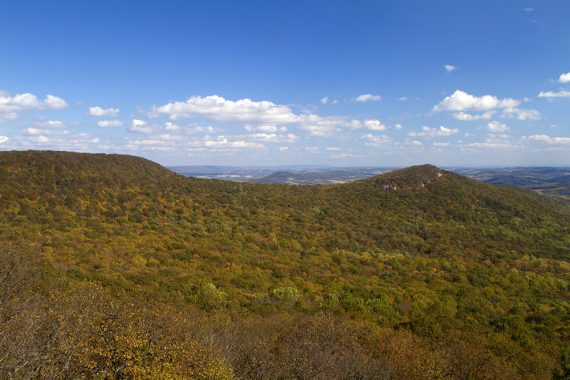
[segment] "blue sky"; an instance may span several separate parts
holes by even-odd
[[[301,164],[401,166],[428,162],[443,166],[570,165],[570,1],[206,1],[21,1],[4,2],[0,16],[0,150],[43,149],[134,154],[168,165],[258,165]]]

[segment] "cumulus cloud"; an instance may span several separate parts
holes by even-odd
[[[288,106],[279,105],[269,101],[255,101],[246,98],[235,101],[229,100],[217,95],[203,97],[199,96],[193,96],[182,102],[173,102],[158,106],[153,107],[151,114],[161,115],[165,115],[173,119],[187,118],[199,116],[218,121],[225,122],[241,122],[251,124],[271,124],[280,125],[293,123],[298,120],[298,116],[294,114]]]
[[[211,126],[207,126],[189,125],[186,129],[187,132],[192,134],[197,133],[213,133],[215,130],[216,129]]]
[[[44,129],[29,127],[24,130],[24,133],[27,135],[32,135],[30,136],[39,135],[44,135],[51,134],[51,131]]]
[[[0,136],[0,144],[2,144],[8,141],[10,139],[6,136]]]
[[[164,125],[164,129],[168,131],[176,131],[180,130],[180,126],[174,123],[170,122],[166,122]]]
[[[570,72],[566,73],[564,73],[560,75],[558,82],[563,83],[570,83]]]
[[[208,148],[223,149],[227,148],[234,149],[246,149],[259,148],[263,148],[265,147],[261,144],[249,141],[239,140],[231,140],[223,136],[221,136],[216,139],[210,139],[203,142],[204,146]]]
[[[53,95],[48,94],[43,100],[39,99],[36,95],[29,93],[18,94],[11,96],[8,94],[4,93],[0,95],[0,114],[6,114],[10,115],[9,117],[13,119],[17,117],[17,112],[34,109],[39,110],[49,109],[54,110],[58,110],[66,108],[68,105],[64,99]]]
[[[74,134],[65,129],[44,127],[46,128],[29,127],[24,130],[22,135],[14,138],[12,145],[16,145],[20,149],[47,149],[58,150],[81,151],[98,151],[97,146],[100,142],[100,139],[87,133],[80,133]]]
[[[457,68],[454,66],[449,64],[445,64],[447,65],[444,65],[445,70],[448,72],[452,72],[456,70]]]
[[[133,119],[131,125],[128,130],[132,132],[136,132],[141,133],[148,134],[152,133],[152,128],[148,126],[147,125],[146,121],[138,119]]]
[[[400,130],[402,129],[402,125],[400,124],[395,124],[394,127],[396,130]]]
[[[391,142],[392,140],[386,135],[380,135],[366,134],[361,137],[365,140],[365,145],[375,147],[379,147],[387,144]]]
[[[326,117],[322,117],[318,115],[314,114],[303,114],[300,118],[299,123],[299,127],[314,136],[330,136],[334,134],[339,131],[341,126],[345,126],[350,125],[346,118],[333,116]]]
[[[345,121],[341,123],[345,126],[351,129],[358,129],[362,128],[371,130],[376,131],[382,131],[386,130],[386,126],[379,120],[375,119],[366,119],[362,121],[361,120],[353,119],[352,120],[344,119]]]
[[[462,144],[460,147],[463,149],[468,149],[468,150],[481,148],[482,149],[509,149],[518,148],[519,146],[509,141],[509,136],[505,134],[497,133],[492,133],[487,135],[484,142],[477,142],[466,144]]]
[[[247,125],[243,128],[248,131],[267,132],[285,132],[287,131],[287,127],[283,126],[280,127],[275,125]]]
[[[508,131],[510,129],[504,124],[496,121],[492,121],[487,124],[486,128],[489,132],[496,133],[500,133]]]
[[[68,103],[63,99],[59,97],[51,95],[48,94],[44,100],[45,108],[53,109],[60,110],[58,109],[63,109],[68,107]]]
[[[570,91],[565,90],[561,90],[556,92],[554,91],[541,91],[538,95],[539,98],[561,98],[570,97]]]
[[[515,108],[520,105],[520,101],[510,98],[500,99],[493,95],[475,96],[461,90],[457,90],[451,95],[446,97],[439,103],[433,107],[433,112],[448,111],[487,111],[495,109],[510,109]]]
[[[439,103],[433,107],[432,112],[451,111],[456,111],[453,115],[454,119],[465,121],[485,119],[491,118],[495,110],[500,110],[505,118],[515,118],[520,120],[535,119],[540,119],[540,113],[535,110],[517,108],[522,103],[518,99],[509,98],[499,99],[498,97],[491,95],[475,96],[461,90],[457,90],[451,95],[446,97]],[[485,111],[480,114],[468,113],[468,112]]]
[[[488,111],[481,114],[475,114],[464,112],[457,112],[453,114],[453,118],[457,120],[464,121],[484,120],[488,120],[489,119],[494,115],[494,111]]]
[[[460,131],[456,128],[448,128],[441,126],[438,128],[431,128],[427,126],[423,126],[420,132],[415,131],[409,132],[408,135],[412,137],[425,137],[429,138],[440,137],[448,137],[456,134]]]
[[[0,111],[0,123],[3,122],[12,121],[18,118],[18,114],[14,112],[5,113],[1,113]]]
[[[538,120],[542,117],[539,111],[532,109],[527,109],[513,108],[511,109],[507,109],[503,110],[503,117],[516,119],[521,120]]]
[[[240,137],[253,141],[270,142],[292,143],[298,140],[298,136],[290,133],[288,134],[264,133],[253,133],[255,134],[244,135]]]
[[[41,121],[36,124],[37,127],[46,128],[51,128],[60,129],[65,127],[65,123],[61,121],[57,120],[48,120],[46,121]]]
[[[370,130],[377,131],[382,131],[386,130],[386,126],[382,124],[379,120],[373,119],[368,119],[363,121],[364,127]]]
[[[290,107],[274,103],[270,101],[254,101],[250,99],[228,100],[220,96],[214,95],[205,97],[193,96],[182,102],[174,102],[159,106],[154,106],[150,112],[151,116],[165,115],[174,120],[183,118],[202,117],[220,122],[239,123],[244,123],[244,129],[250,132],[257,132],[261,134],[275,134],[280,136],[289,129],[285,125],[292,124],[314,136],[327,137],[333,136],[344,128],[349,128],[353,129],[362,128],[373,130],[385,130],[386,128],[380,121],[373,119],[357,120],[339,116],[321,116],[310,112],[298,114],[292,111]],[[380,99],[375,95],[365,94],[361,100],[368,101]],[[325,96],[320,103],[334,103],[329,98]],[[168,124],[172,129],[174,124]]]
[[[506,149],[513,148],[516,146],[508,142],[499,142],[488,141],[484,142],[481,142],[471,143],[463,145],[463,147],[472,148],[498,149]]]
[[[379,101],[381,100],[381,96],[373,94],[361,94],[355,98],[355,101],[360,102],[368,102]]]
[[[326,96],[320,99],[320,103],[324,105],[328,103],[329,102],[329,98],[330,97]]]
[[[554,145],[570,145],[570,137],[552,137],[548,135],[542,134],[540,135],[532,135],[527,137],[528,140],[534,141],[541,142]]]
[[[97,122],[97,126],[101,127],[102,128],[106,128],[119,127],[123,125],[123,124],[121,121],[117,120],[102,120]]]
[[[100,117],[101,116],[116,116],[119,114],[120,110],[119,108],[106,108],[106,109],[99,106],[92,106],[94,107],[89,107],[89,115],[94,116]]]

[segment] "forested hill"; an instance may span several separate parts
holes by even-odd
[[[410,252],[432,252],[437,254],[473,248],[490,250],[502,247],[516,255],[561,256],[568,255],[568,244],[564,244],[568,226],[568,219],[533,198],[511,190],[489,186],[429,165],[417,166],[342,185],[292,187],[277,185],[248,184],[189,178],[177,175],[150,161],[132,156],[51,152],[1,152],[0,157],[0,193],[4,205],[0,214],[5,222],[36,222],[66,229],[73,225],[85,227],[102,223],[117,225],[133,222],[153,229],[183,229],[194,237],[192,244],[201,239],[219,249],[228,250],[228,238],[236,254],[246,250],[252,238],[259,247],[274,250],[332,249],[369,250],[398,248]]]
[[[345,184],[296,186],[241,183],[183,177],[145,159],[130,156],[29,151],[0,153],[0,242],[40,257],[51,268],[49,272],[79,282],[94,283],[112,291],[150,295],[155,299],[180,305],[195,305],[208,312],[243,313],[261,317],[275,313],[329,313],[391,331],[406,331],[432,345],[456,340],[480,357],[493,364],[499,373],[545,378],[560,371],[570,357],[568,330],[570,263],[570,219],[539,198],[518,191],[488,185],[425,164]],[[443,366],[462,361],[449,353]],[[238,373],[241,367],[226,358]],[[427,353],[438,348],[423,346]],[[292,371],[281,378],[295,377]],[[279,378],[275,373],[264,375]]]

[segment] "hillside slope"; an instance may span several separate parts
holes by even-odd
[[[181,177],[147,160],[127,156],[48,152],[0,152],[0,239],[40,254],[57,272],[75,280],[96,282],[110,289],[148,294],[162,300],[199,305],[206,310],[242,311],[262,315],[284,310],[290,312],[331,312],[392,329],[403,329],[436,342],[452,337],[490,350],[514,365],[520,373],[549,373],[559,367],[568,335],[568,285],[570,270],[570,219],[537,198],[505,188],[493,187],[425,164],[342,185],[291,186],[239,183]]]

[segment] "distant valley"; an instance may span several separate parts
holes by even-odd
[[[221,166],[177,166],[169,168],[179,174],[193,177],[258,183],[303,185],[308,184],[325,184],[344,183],[377,175],[397,169],[393,167],[329,167],[307,166],[277,166],[243,167]],[[570,196],[570,168],[564,167],[516,167],[494,168],[470,168],[452,167],[446,169],[461,175],[467,176],[489,184],[521,187],[541,193],[552,195]]]

